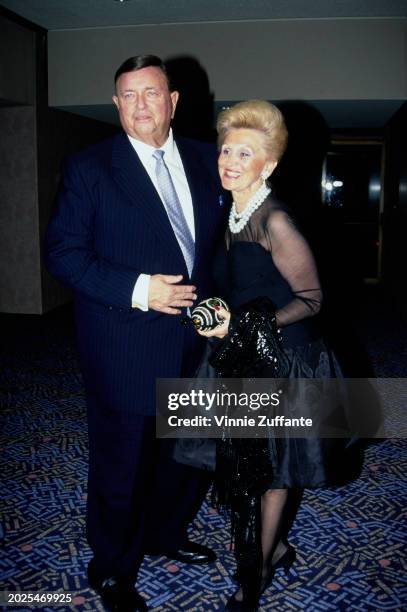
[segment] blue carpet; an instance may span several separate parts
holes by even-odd
[[[91,556],[84,534],[84,516],[86,499],[87,444],[83,388],[76,355],[70,310],[65,309],[42,318],[2,316],[3,338],[14,341],[12,346],[4,344],[0,355],[1,373],[1,536],[3,543],[0,559],[1,587],[11,590],[69,591],[74,593],[73,606],[59,606],[59,610],[103,610],[99,600],[86,583],[86,565]],[[289,539],[297,549],[298,557],[288,577],[279,573],[263,598],[261,610],[296,611],[401,611],[407,609],[405,562],[406,500],[407,496],[406,443],[398,438],[378,442],[367,449],[365,463],[360,479],[341,488],[306,491]],[[205,502],[191,528],[191,539],[211,546],[218,553],[218,561],[210,567],[189,567],[157,557],[146,557],[139,576],[138,587],[153,611],[213,611],[222,609],[222,604],[235,589],[233,579],[234,561],[225,520]],[[371,352],[377,376],[391,376],[387,359]],[[399,331],[393,331],[393,339],[383,331],[384,344],[394,341],[397,351],[402,338]],[[395,376],[405,375],[397,359]],[[35,609],[56,610],[45,605]]]

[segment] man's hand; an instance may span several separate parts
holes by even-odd
[[[169,275],[157,274],[151,276],[149,285],[148,304],[149,308],[163,313],[176,315],[181,313],[180,307],[191,307],[198,296],[195,293],[196,287],[192,285],[181,285],[177,284],[182,280],[183,275]]]

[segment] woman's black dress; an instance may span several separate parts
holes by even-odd
[[[315,262],[307,243],[292,218],[287,208],[269,196],[249,220],[246,226],[238,233],[227,232],[225,244],[217,255],[215,265],[215,278],[220,296],[226,300],[232,310],[259,296],[268,296],[280,313],[283,347],[290,360],[290,378],[335,378],[341,376],[340,368],[332,352],[322,339],[317,315],[322,297]],[[347,441],[312,438],[282,438],[271,446],[272,475],[268,488],[317,487],[338,484],[343,480],[338,450],[344,449]]]

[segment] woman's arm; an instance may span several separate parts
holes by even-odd
[[[319,313],[322,301],[322,294],[315,261],[309,246],[305,239],[295,226],[288,214],[283,211],[279,210],[271,212],[267,225],[268,238],[271,245],[273,260],[275,265],[290,287],[295,296],[293,300],[276,312],[277,326],[282,327]]]

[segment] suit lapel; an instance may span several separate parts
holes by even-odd
[[[115,137],[112,153],[112,171],[114,180],[127,196],[132,204],[142,208],[148,227],[153,229],[159,241],[172,256],[180,259],[186,271],[184,259],[171,225],[161,200],[149,176],[126,135],[122,133]]]

